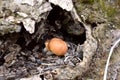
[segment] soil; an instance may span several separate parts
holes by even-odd
[[[48,76],[51,74],[47,74],[48,72],[53,70],[57,68],[66,67],[66,66],[73,67],[75,66],[83,60],[83,54],[82,45],[86,39],[85,31],[83,25],[82,27],[78,24],[77,23],[75,27],[78,26],[80,26],[76,29],[83,28],[79,35],[74,34],[74,30],[69,34],[66,29],[68,29],[60,26],[64,26],[63,25],[55,23],[55,21],[57,21],[62,23],[64,22],[60,22],[67,16],[62,13],[66,13],[60,7],[56,6],[49,14],[46,21],[44,21],[36,23],[36,28],[35,33],[31,35],[24,28],[22,23],[20,24],[22,27],[21,31],[19,33],[15,33],[7,34],[3,36],[0,36],[0,61],[1,59],[0,66],[0,76],[2,80],[16,80],[22,78],[31,76],[39,74],[43,77],[42,78],[50,79],[52,78]],[[45,45],[45,41],[46,41],[55,37],[60,38],[64,40],[68,44],[68,48],[69,48],[67,52],[64,56],[58,56],[49,51],[46,50]],[[74,24],[72,18],[71,17],[69,21],[73,23],[73,24],[70,24],[70,26]],[[55,14],[60,14],[61,11],[62,15],[52,15]],[[39,72],[38,67],[41,68],[41,72]],[[59,18],[51,18],[53,17],[61,17]],[[58,9],[58,12],[56,12],[56,9]],[[68,15],[69,17],[69,13],[66,12]],[[65,23],[64,25],[66,25]],[[68,26],[69,28],[69,25]]]
[[[69,12],[66,11],[61,9],[60,7],[53,5],[53,10],[51,10],[46,20],[44,20],[41,22],[37,22],[35,25],[35,33],[33,34],[29,34],[25,29],[22,23],[20,24],[22,27],[21,31],[18,33],[13,33],[5,34],[4,36],[0,36],[0,80],[20,80],[21,78],[30,77],[34,75],[40,74],[39,76],[41,80],[55,80],[59,79],[55,77],[56,73],[58,73],[62,72],[62,70],[58,72],[54,72],[52,71],[58,68],[63,68],[67,67],[67,69],[71,69],[71,75],[70,73],[69,75],[69,70],[64,71],[59,80],[65,80],[69,77],[66,77],[63,79],[63,76],[67,74],[67,76],[71,77],[71,79],[72,80],[102,80],[104,75],[104,71],[109,52],[111,47],[120,36],[119,24],[119,21],[116,21],[116,18],[112,19],[110,18],[106,18],[102,12],[98,10],[97,11],[96,3],[89,4],[86,2],[80,2],[81,4],[82,5],[86,5],[81,8],[81,6],[77,3],[75,3],[80,1],[75,0],[74,2],[80,16],[84,21],[81,23],[76,21],[75,23]],[[89,33],[83,23],[86,24],[90,28],[91,32],[91,33],[90,37],[92,36],[97,42],[97,49],[94,50],[97,51],[93,54],[92,59],[89,59],[87,69],[82,67],[81,69],[86,69],[84,70],[79,70],[84,72],[78,72],[77,77],[74,78],[74,79],[70,76],[76,75],[77,72],[73,74],[72,70],[77,70],[76,66],[84,61],[84,55],[85,50],[87,53],[87,48],[84,48],[85,43],[89,44],[89,45],[92,43],[86,42],[90,39],[88,37]],[[45,45],[45,41],[55,37],[65,40],[68,45],[68,49],[67,53],[63,56],[57,56],[51,52],[46,50]],[[119,64],[120,58],[119,60],[120,52],[120,42],[119,44],[115,49],[113,53],[113,55],[110,61],[108,72],[108,76],[107,79],[110,80],[119,80],[120,78],[120,62]],[[115,17],[119,16],[117,11],[117,15],[113,17]],[[90,15],[91,13],[95,14],[97,15]],[[91,48],[95,48],[92,45],[91,46]],[[84,15],[84,17],[83,17],[80,15]],[[90,38],[91,41],[94,40]],[[89,52],[89,47],[88,50]]]

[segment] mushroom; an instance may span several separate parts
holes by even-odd
[[[67,43],[61,39],[57,38],[52,38],[51,40],[47,40],[45,43],[45,45],[47,49],[48,50],[55,54],[55,55],[60,56],[64,56],[68,49]]]

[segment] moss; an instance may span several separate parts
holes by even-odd
[[[118,28],[119,29],[120,29],[120,25],[116,27]]]
[[[111,4],[107,3],[103,0],[99,0],[100,7],[103,12],[104,12],[105,16],[110,17],[114,16],[116,12],[116,7]]]
[[[93,4],[96,0],[79,0],[83,3],[88,4]]]
[[[120,30],[120,19],[119,21],[120,17],[119,18],[120,14],[120,0],[116,0],[113,2],[109,2],[106,0],[77,0],[78,2],[76,4],[77,10],[79,14],[80,15],[84,15],[86,20],[90,22],[90,23],[99,22],[107,22],[105,21],[112,23],[117,27],[115,28],[119,28]]]
[[[110,17],[114,16],[116,12],[116,9],[111,6],[107,7],[107,16]]]

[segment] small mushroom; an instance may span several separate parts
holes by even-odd
[[[45,43],[45,45],[47,49],[48,50],[52,52],[53,53],[58,56],[62,56],[65,55],[66,51],[67,53],[68,48],[67,43],[61,39],[57,38],[52,38],[51,40],[47,40]]]

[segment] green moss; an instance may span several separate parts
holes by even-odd
[[[78,13],[81,15],[82,13],[86,18],[86,20],[87,18],[89,22],[102,22],[107,21],[113,23],[116,27],[120,29],[120,22],[119,17],[120,19],[119,15],[120,17],[120,0],[116,0],[113,2],[108,2],[108,0],[77,0],[78,2],[76,4]]]
[[[93,4],[96,0],[79,0],[83,3],[88,4]]]
[[[115,26],[119,29],[120,29],[120,19],[116,24]]]
[[[81,4],[77,6],[77,10],[78,12],[82,11],[84,6],[82,5],[84,4]]]
[[[120,24],[119,24],[115,26],[118,27],[116,28],[120,29]]]
[[[110,5],[107,9],[107,16],[110,17],[115,16],[116,10],[116,9],[111,6]]]
[[[113,17],[115,14],[117,10],[116,11],[116,7],[111,4],[106,3],[105,0],[99,0],[100,7],[103,12],[105,16],[109,17]]]

